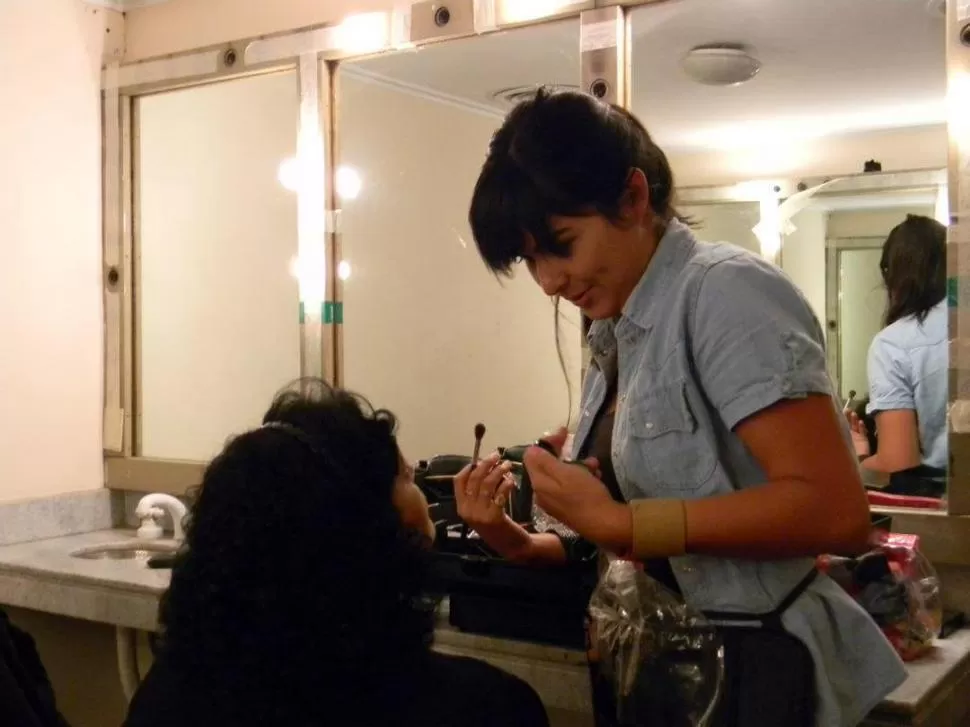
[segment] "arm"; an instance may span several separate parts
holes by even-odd
[[[841,431],[839,417],[830,395],[813,394],[800,399],[783,400],[747,418],[734,430],[764,469],[768,483],[726,495],[685,502],[686,550],[690,552],[748,558],[773,558],[811,556],[824,552],[851,554],[865,549],[870,526],[867,502],[854,458]]]
[[[905,353],[881,336],[877,336],[870,346],[867,369],[870,388],[870,399],[869,410],[874,413],[879,445],[876,455],[862,459],[862,466],[868,470],[887,474],[917,467],[922,463],[915,407],[915,398],[910,383],[909,360]]]
[[[850,553],[865,548],[869,527],[868,505],[844,419],[836,406],[828,373],[821,329],[810,308],[793,284],[771,267],[742,260],[728,260],[711,268],[699,288],[692,328],[695,362],[699,379],[722,420],[740,438],[765,472],[766,483],[730,494],[686,503],[686,546],[688,551],[715,555],[758,558],[813,556],[822,552]]]

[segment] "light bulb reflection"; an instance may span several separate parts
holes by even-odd
[[[288,157],[280,163],[277,174],[280,184],[289,191],[294,192],[298,192],[300,172],[299,171],[299,162],[297,157]]]
[[[339,262],[337,269],[337,274],[340,280],[345,281],[349,279],[352,271],[350,263],[346,260],[343,260]]]
[[[346,166],[342,166],[337,169],[336,176],[336,188],[338,196],[343,200],[352,200],[357,198],[362,188],[362,181],[358,172],[353,168]]]
[[[360,194],[362,187],[362,180],[358,171],[352,167],[342,166],[337,169],[335,183],[338,196],[344,201],[356,199]],[[301,184],[301,167],[299,157],[288,157],[281,162],[277,171],[277,177],[280,184],[287,190],[294,193],[298,192]]]

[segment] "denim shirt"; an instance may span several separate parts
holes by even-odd
[[[838,408],[826,365],[822,331],[807,301],[780,270],[763,259],[732,245],[699,243],[684,224],[672,221],[649,265],[618,319],[593,322],[588,334],[593,360],[585,381],[575,444],[579,452],[590,434],[590,426],[607,395],[606,371],[617,368],[618,396],[613,435],[613,462],[620,487],[627,500],[652,497],[692,499],[725,494],[766,483],[765,472],[732,429],[742,420],[782,400],[817,393],[829,394]],[[853,727],[907,676],[902,663],[870,617],[833,580],[821,575],[782,617],[785,628],[807,645],[815,660],[818,695],[817,727]],[[813,558],[757,561],[687,554],[670,560],[686,602],[701,610],[760,613],[773,610],[814,566]],[[843,427],[846,447],[852,447],[847,425]]]
[[[882,411],[906,409],[916,411],[923,464],[944,470],[948,463],[947,405],[948,391],[948,325],[947,304],[945,299],[930,310],[922,324],[914,315],[896,321],[878,333],[870,346],[868,357],[869,402],[868,411],[871,415]]]

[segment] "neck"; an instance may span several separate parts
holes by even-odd
[[[667,227],[667,223],[655,217],[653,224],[645,228],[642,241],[631,258],[631,263],[629,267],[630,277],[625,281],[626,285],[622,299],[624,307],[645,273],[654,256]]]

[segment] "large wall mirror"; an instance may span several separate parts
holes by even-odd
[[[948,224],[945,168],[947,163],[945,21],[941,2],[871,0],[694,0],[635,8],[630,13],[632,108],[668,153],[686,200],[679,209],[690,218],[701,240],[730,242],[764,254],[782,267],[803,292],[825,330],[831,373],[843,400],[864,413],[872,389],[881,389],[886,410],[907,406],[901,392],[890,403],[886,388],[908,386],[921,448],[912,464],[945,467],[947,347],[945,300],[923,324],[901,321],[887,329],[887,295],[882,253],[889,232],[911,214]],[[867,485],[893,492],[901,477],[867,469]],[[879,427],[869,418],[872,448],[879,453]]]
[[[490,140],[514,101],[541,85],[576,87],[580,78],[579,20],[573,19],[450,42],[339,65],[337,193],[341,196],[341,259],[339,269],[344,307],[341,347],[342,383],[399,414],[401,447],[411,459],[443,453],[471,453],[475,423],[487,425],[486,447],[522,444],[566,422],[579,397],[580,337],[577,315],[565,305],[559,313],[523,269],[509,280],[499,280],[483,267],[467,223],[468,204]],[[560,371],[556,328],[569,383]]]
[[[134,455],[150,458],[206,461],[220,450],[228,436],[258,424],[274,392],[300,375],[299,296],[292,268],[297,251],[297,212],[295,195],[289,188],[287,160],[295,153],[299,111],[298,87],[295,71],[285,71],[137,97],[133,124],[134,194],[136,427]]]

